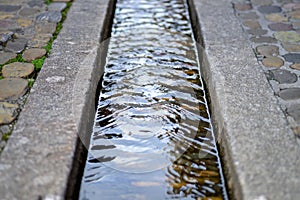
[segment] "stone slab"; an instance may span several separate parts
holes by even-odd
[[[95,99],[96,87],[101,75],[100,57],[103,50],[99,41],[103,40],[103,33],[106,29],[106,17],[110,17],[113,12],[110,10],[114,1],[104,0],[95,1],[91,0],[76,0],[72,6],[58,38],[54,41],[50,56],[46,59],[43,67],[32,89],[27,102],[20,115],[14,131],[1,155],[0,162],[0,188],[1,200],[32,199],[56,199],[75,199],[77,191],[69,185],[75,185],[79,177],[77,169],[80,156],[76,149],[79,140],[78,135],[88,138],[92,128],[95,111]]]
[[[300,150],[299,141],[289,127],[287,119],[283,113],[264,74],[263,69],[258,63],[245,35],[234,13],[230,0],[189,0],[190,4],[195,3],[191,8],[196,13],[192,16],[199,19],[200,23],[194,24],[204,36],[197,41],[202,41],[205,47],[200,54],[202,69],[210,94],[211,100],[212,115],[221,150],[225,156],[223,160],[225,164],[225,170],[228,180],[228,186],[234,198],[250,200],[267,199],[277,200],[282,199],[300,199]]]

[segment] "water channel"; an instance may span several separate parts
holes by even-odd
[[[117,0],[114,18],[106,63],[91,142],[82,181],[79,200],[132,199],[211,199],[216,200],[227,199],[226,191],[219,157],[212,128],[207,101],[202,80],[197,56],[196,45],[193,35],[186,0]]]

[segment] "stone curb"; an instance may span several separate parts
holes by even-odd
[[[262,68],[258,63],[250,45],[239,24],[229,0],[188,0],[191,5],[196,29],[203,34],[203,38],[198,36],[199,43],[206,48],[201,50],[200,57],[203,74],[211,96],[212,112],[215,128],[222,151],[225,155],[224,162],[227,174],[228,186],[232,193],[232,198],[237,199],[258,200],[273,199],[300,199],[299,189],[300,185],[300,149],[299,142],[289,127],[287,119],[283,113],[267,81]],[[200,29],[196,17],[200,22]]]
[[[67,190],[68,184],[75,185],[69,181],[78,173],[73,168],[80,157],[75,153],[79,142],[78,134],[82,136],[84,141],[88,141],[92,126],[95,112],[95,97],[97,84],[100,78],[102,69],[100,65],[101,55],[105,51],[100,44],[104,39],[108,19],[110,19],[114,2],[107,0],[96,1],[90,0],[77,0],[73,4],[63,25],[63,29],[53,44],[50,57],[46,59],[43,67],[32,89],[27,103],[19,118],[18,122],[12,135],[0,158],[0,192],[2,200],[41,199],[57,199],[73,198],[77,194],[66,194],[73,190]]]

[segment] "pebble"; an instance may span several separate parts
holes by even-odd
[[[280,14],[276,13],[271,13],[273,14],[265,15],[265,17],[268,21],[275,22],[288,22],[288,17],[286,17]]]
[[[287,109],[287,113],[294,118],[295,121],[300,122],[300,104],[296,104],[291,106]]]
[[[247,13],[240,13],[237,15],[243,19],[257,19],[260,17],[254,12],[251,12]]]
[[[271,70],[269,74],[269,79],[275,80],[281,84],[285,83],[288,84],[294,83],[298,80],[297,76],[293,73],[287,70],[277,69],[275,70]]]
[[[10,122],[14,121],[17,116],[17,109],[20,107],[16,104],[12,104],[5,102],[0,102],[0,125],[12,123]]]
[[[286,3],[288,4],[284,4],[283,7],[288,10],[296,10],[300,9],[300,3]]]
[[[296,43],[300,42],[300,35],[297,33],[293,31],[289,32],[283,31],[278,32],[274,33],[274,37],[280,41],[284,43]]]
[[[258,46],[256,49],[257,53],[266,57],[268,57],[277,56],[279,53],[279,48],[277,46],[271,45],[260,45],[262,46]]]
[[[17,11],[22,7],[19,5],[0,5],[0,12],[13,12]]]
[[[0,43],[5,43],[9,40],[12,39],[12,38],[14,34],[14,32],[8,31],[0,31]]]
[[[6,52],[0,51],[0,65],[4,64],[8,61],[14,58],[16,58],[17,54],[9,52]]]
[[[268,31],[263,29],[251,29],[246,31],[248,32],[248,33],[252,35],[259,36],[267,34]]]
[[[300,20],[300,10],[298,10],[296,11],[290,12],[289,14],[291,18],[298,20]]]
[[[251,20],[247,20],[249,21],[245,21],[244,20],[243,25],[252,29],[260,29],[261,27],[261,26],[257,21]]]
[[[279,67],[283,66],[284,62],[281,58],[277,57],[268,57],[266,58],[265,58],[262,60],[262,64],[267,67]]]
[[[8,41],[7,45],[6,46],[5,50],[10,51],[16,53],[20,53],[24,50],[26,46],[28,41],[26,40],[28,39],[22,38],[17,38],[19,39],[15,39],[12,41]]]
[[[269,5],[273,3],[272,0],[251,0],[252,3],[256,5]]]
[[[62,17],[61,12],[55,11],[49,11],[47,12],[46,12],[39,14],[36,18],[37,21],[44,21],[53,22],[57,23],[57,22],[61,21]]]
[[[294,63],[296,64],[292,64],[290,67],[293,69],[300,70],[300,63]]]
[[[46,50],[44,49],[36,48],[32,48],[34,49],[28,49],[24,51],[23,56],[22,56],[24,60],[29,62],[36,59],[40,58],[46,54]]]
[[[32,25],[32,20],[30,19],[26,19],[20,18],[16,20],[18,21],[17,22],[20,27],[27,27]]]
[[[30,63],[27,63],[16,62],[3,66],[2,73],[2,74],[4,78],[13,77],[18,77],[22,78],[23,77],[27,77],[33,73],[34,71],[34,65]]]
[[[266,14],[274,13],[278,13],[282,11],[281,7],[277,6],[265,5],[264,6],[260,6],[258,9],[259,12]]]
[[[35,26],[35,30],[37,34],[53,34],[55,32],[56,28],[56,23],[42,22],[43,23],[39,23]]]
[[[237,10],[242,11],[251,10],[252,9],[252,5],[248,3],[236,3],[235,5],[234,3],[234,8]]]
[[[287,100],[295,100],[300,98],[300,88],[287,88],[289,89],[284,89],[279,92],[279,95],[282,99]]]
[[[56,3],[52,3],[48,6],[48,10],[51,11],[58,11],[60,12],[64,10],[67,6],[67,4],[63,2],[54,2]]]
[[[260,37],[254,37],[250,38],[251,41],[255,43],[275,43],[277,40],[275,38],[267,36],[262,36]]]
[[[23,8],[23,9],[19,11],[19,15],[22,16],[26,17],[36,15],[34,14],[38,13],[38,10],[33,8]]]
[[[298,63],[300,63],[300,53],[288,53],[290,54],[286,54],[283,56],[287,62]]]
[[[24,95],[27,91],[28,87],[28,81],[21,78],[5,78],[1,80],[0,81],[0,100],[16,100],[20,97]]]
[[[39,0],[33,0],[29,2],[28,1],[28,5],[31,7],[37,7],[42,8],[44,4],[44,2]]]
[[[286,44],[282,44],[284,49],[289,52],[300,52],[300,44],[288,44],[284,43]]]
[[[288,31],[293,29],[293,26],[291,24],[279,23],[272,23],[274,24],[269,24],[268,26],[271,30],[276,31]]]

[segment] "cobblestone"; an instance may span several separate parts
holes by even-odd
[[[16,104],[12,104],[5,102],[0,102],[0,125],[7,124],[8,124],[14,121],[14,120],[17,116],[17,109],[20,107]]]
[[[39,70],[31,63],[40,58],[41,60],[37,61],[42,63],[47,53],[46,46],[55,32],[56,31],[57,23],[61,21],[62,17],[61,12],[68,7],[66,1],[57,2],[51,1],[48,6],[44,0],[0,0],[0,128],[1,132],[0,139],[0,154],[5,141],[1,139],[3,134],[8,134],[12,132],[14,122],[24,105],[25,99],[29,88],[28,81],[33,82]],[[14,105],[18,105],[18,108],[13,107],[14,109],[12,113],[10,109],[4,109],[4,105],[9,105],[9,103],[13,103]],[[1,125],[4,123],[8,123],[8,125]],[[9,127],[8,129],[4,127]]]
[[[244,0],[237,3],[233,3],[236,14],[249,38],[252,46],[255,51],[258,60],[265,71],[267,79],[270,80],[274,91],[278,96],[282,108],[289,117],[288,120],[292,129],[299,131],[294,131],[294,133],[300,135],[299,105],[300,101],[300,83],[299,79],[300,73],[300,2],[297,0]],[[252,9],[241,9],[240,5],[246,5]],[[267,30],[267,33],[262,35],[262,30]],[[270,70],[270,66],[277,69]]]

